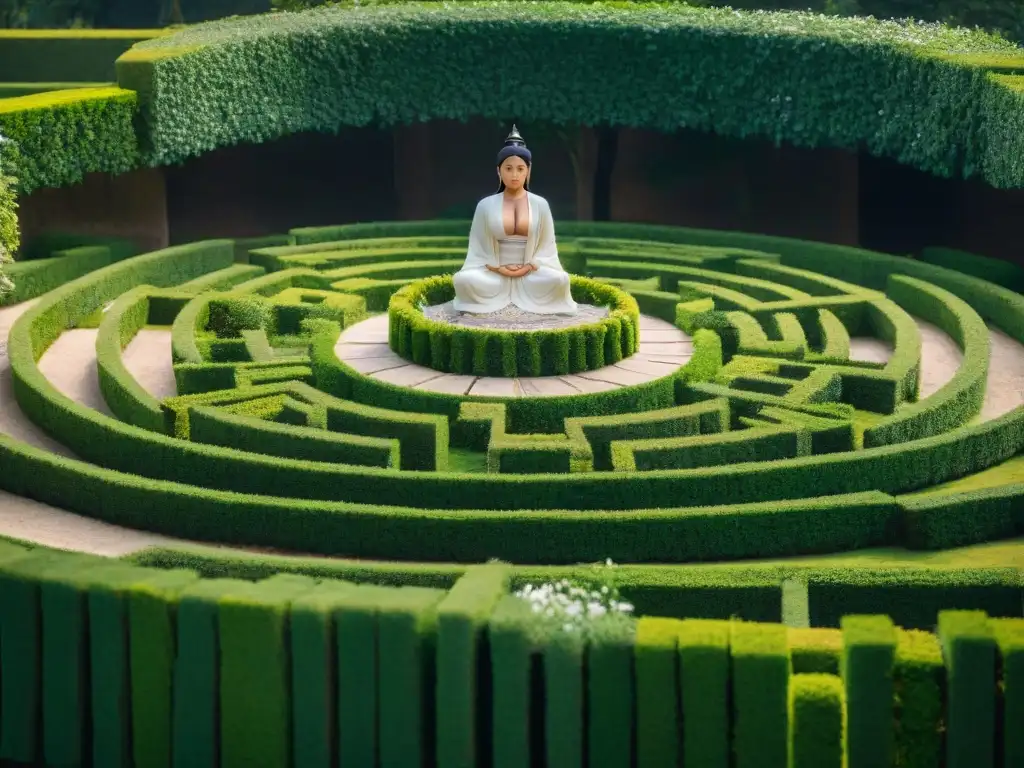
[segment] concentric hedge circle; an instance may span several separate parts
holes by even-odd
[[[571,293],[577,302],[610,307],[608,316],[595,322],[555,330],[507,331],[453,325],[428,318],[421,308],[451,301],[455,295],[452,275],[444,275],[417,281],[397,291],[389,301],[389,345],[393,351],[412,362],[444,372],[482,376],[535,377],[592,371],[617,362],[635,353],[639,334],[639,309],[635,300],[627,293],[612,286],[577,276],[570,277]]]
[[[574,269],[628,292],[645,314],[672,321],[693,337],[693,357],[672,376],[608,393],[561,398],[467,398],[376,382],[334,352],[343,323],[385,309],[392,294],[417,280],[459,269],[466,221],[360,225],[293,232],[290,245],[252,249],[245,270],[232,263],[237,246],[229,241],[198,243],[127,260],[64,285],[27,311],[11,330],[10,355],[19,405],[81,459],[64,459],[4,442],[17,490],[93,515],[178,535],[326,553],[402,559],[568,563],[604,557],[633,562],[676,561],[843,551],[872,545],[945,547],[1013,535],[1019,520],[1008,513],[1024,490],[1011,484],[919,496],[909,493],[987,468],[1018,453],[1024,445],[1024,407],[972,424],[984,394],[983,319],[1024,340],[1024,297],[929,264],[850,249],[778,239],[647,226],[564,222],[559,250]],[[60,395],[39,371],[36,360],[62,332],[142,282],[154,286],[127,297],[105,314],[101,354],[109,359],[144,326],[172,318],[179,396],[160,402],[139,392],[125,366],[99,362],[113,419]],[[965,363],[941,390],[917,403],[922,341],[915,317],[932,322],[962,347]],[[266,304],[257,321],[233,329],[212,324],[210,307],[254,293]],[[884,364],[850,360],[852,338],[875,334],[895,347]],[[641,337],[635,358],[654,365],[662,355]],[[328,318],[320,311],[331,298],[342,310]],[[390,355],[385,332],[376,345]]]

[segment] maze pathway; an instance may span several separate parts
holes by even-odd
[[[97,329],[72,329],[64,332],[47,349],[39,360],[39,369],[55,388],[67,397],[77,402],[99,411],[109,416],[113,415],[107,406],[99,386],[97,367],[96,345]]]
[[[1013,410],[1024,403],[1024,345],[996,328],[989,326],[991,350],[990,365],[984,403],[977,421],[987,421],[998,417]]]
[[[473,396],[514,397],[556,396],[605,391],[642,383],[670,374],[688,361],[694,352],[691,338],[669,322],[649,316],[640,316],[640,342],[638,352],[625,360],[596,370],[571,375],[522,378],[478,377],[443,373],[427,367],[410,363],[388,348],[388,315],[380,314],[356,324],[342,332],[335,349],[338,358],[367,376],[393,384],[421,390]]]
[[[177,392],[173,369],[171,335],[171,330],[143,328],[139,332],[122,352],[122,359],[126,368],[149,393],[159,399],[174,396]]]
[[[195,543],[109,524],[28,499],[0,491],[0,535],[58,548],[110,556],[123,556],[151,547]],[[61,390],[74,401],[105,408],[95,382],[95,334],[82,333],[83,328],[64,333],[44,354],[41,364]],[[1024,345],[991,327],[991,357],[985,405],[978,420],[993,419],[1024,403]],[[11,325],[35,302],[0,308],[0,433],[61,455],[70,456],[68,449],[52,440],[23,414],[14,398],[6,342]],[[145,388],[157,397],[174,393],[169,350],[170,332],[146,329],[125,349],[125,363]],[[962,358],[954,342],[933,326],[918,320],[923,342],[922,395],[933,392],[953,375]],[[651,363],[682,365],[690,356],[689,339],[663,339],[674,327],[653,318],[643,317],[641,326],[649,340],[641,340],[641,351],[623,363],[641,366]],[[578,376],[517,379],[522,395],[561,394],[564,386],[583,392],[588,386],[622,386]],[[386,336],[381,342],[379,332],[354,335],[343,342],[350,360],[358,360],[360,352],[371,359],[387,349]],[[874,340],[852,339],[852,347],[863,357],[881,354],[884,361],[890,352]],[[478,377],[444,375],[454,392],[477,383],[480,393],[486,387]],[[680,344],[671,352],[653,345]],[[224,548],[204,542],[205,547]],[[92,370],[92,377],[82,374]]]
[[[120,556],[133,553],[155,545],[167,545],[177,540],[157,534],[121,527],[79,515],[0,490],[0,534],[46,546],[109,556]],[[15,399],[7,349],[7,337],[14,322],[34,304],[35,300],[0,309],[0,432],[15,439],[63,456],[73,456],[69,450],[49,437],[22,412]],[[90,341],[83,334],[63,333],[58,342],[67,337],[62,346],[52,345],[43,358],[54,352],[72,352],[70,359],[52,355],[47,368],[55,370],[66,394],[73,399],[90,405],[99,395],[99,405],[106,410],[96,382],[95,334]],[[91,379],[81,376],[82,369],[93,371]],[[60,370],[67,361],[69,372]]]

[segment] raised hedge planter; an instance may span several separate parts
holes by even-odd
[[[397,354],[410,361],[442,372],[480,376],[525,377],[560,375],[596,370],[636,353],[639,336],[639,309],[635,300],[627,293],[612,285],[572,275],[570,284],[573,298],[579,303],[610,307],[609,315],[597,321],[565,328],[533,331],[511,331],[457,326],[428,318],[421,308],[451,301],[455,295],[452,275],[444,275],[419,280],[397,291],[389,302],[389,346]]]

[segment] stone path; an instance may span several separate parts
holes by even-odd
[[[339,358],[358,371],[374,379],[418,390],[461,395],[499,397],[528,397],[570,395],[606,391],[653,380],[671,373],[689,361],[694,352],[691,338],[667,321],[643,315],[640,319],[640,342],[638,352],[625,360],[593,371],[561,376],[507,378],[449,374],[411,363],[388,348],[388,315],[379,314],[344,330],[334,350]]]

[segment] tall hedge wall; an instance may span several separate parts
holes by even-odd
[[[510,110],[521,120],[617,124],[667,130],[690,127],[738,136],[762,136],[803,146],[858,147],[943,176],[981,174],[995,186],[1012,186],[1024,180],[1024,137],[1015,130],[1020,108],[1008,83],[988,73],[1024,71],[1024,56],[1012,45],[976,31],[802,13],[781,15],[672,5],[584,5],[573,3],[465,2],[453,6],[425,3],[349,8],[320,8],[298,14],[262,16],[216,22],[139,44],[118,60],[118,83],[139,92],[150,162],[167,163],[241,141],[260,142],[298,131],[333,131],[340,125],[395,124],[436,118],[505,117]],[[530,52],[521,67],[507,67],[508,50]]]
[[[134,124],[137,101],[135,92],[113,87],[71,89],[0,100],[0,133],[14,142],[4,148],[5,166],[10,163],[11,171],[18,179],[18,188],[24,194],[41,187],[59,187],[77,183],[89,172],[124,173],[136,167],[140,160]]]

